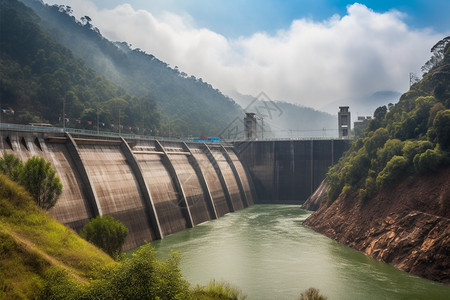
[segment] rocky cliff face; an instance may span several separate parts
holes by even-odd
[[[450,285],[450,167],[446,166],[437,172],[426,174],[417,178],[404,178],[394,189],[382,191],[374,198],[365,202],[359,200],[356,194],[341,195],[330,207],[323,205],[303,223],[305,225],[325,235],[381,261],[391,264],[400,269],[426,278]]]

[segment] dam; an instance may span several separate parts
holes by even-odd
[[[306,139],[304,140],[278,140],[270,141],[266,140],[258,141],[244,141],[234,143],[235,150],[243,164],[247,168],[254,185],[256,193],[255,198],[258,199],[258,203],[271,204],[302,204],[318,187],[323,180],[329,167],[338,161],[343,154],[350,146],[351,140],[347,139]]]
[[[329,166],[336,162],[349,145],[349,140],[240,141],[232,143],[212,144],[185,140],[148,138],[140,136],[111,136],[62,131],[61,128],[41,128],[33,129],[14,125],[11,129],[3,124],[0,130],[0,148],[3,153],[13,154],[24,161],[34,156],[42,157],[51,162],[63,185],[63,192],[50,213],[59,221],[79,232],[90,219],[99,215],[110,215],[124,223],[130,232],[122,249],[127,250],[135,248],[143,244],[195,226],[206,221],[219,218],[228,213],[237,211],[257,203],[302,203],[322,181]]]

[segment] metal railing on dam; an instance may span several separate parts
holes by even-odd
[[[162,238],[167,235],[246,207],[255,203],[301,203],[308,198],[324,178],[328,168],[337,161],[350,144],[350,140],[335,140],[313,139],[297,140],[241,141],[217,144],[207,144],[190,140],[122,135],[81,130],[0,124],[0,148],[3,153],[14,154],[24,161],[35,155],[42,157],[51,162],[63,184],[63,191],[56,205],[50,210],[56,219],[79,232],[90,218],[100,215],[111,215],[124,223],[130,231],[123,249],[130,249],[152,240]]]
[[[91,136],[93,137],[118,138],[122,137],[127,139],[150,140],[180,141],[191,142],[193,141],[193,138],[184,138],[161,136],[154,136],[122,133],[107,131],[103,131],[89,130],[66,127],[67,128],[58,127],[31,125],[12,124],[6,123],[0,123],[0,130],[21,131],[31,132],[54,133],[62,134],[67,133],[78,135]]]
[[[82,132],[59,131],[52,128],[31,128],[24,126],[6,126],[1,123],[0,132],[0,152],[13,154],[25,161],[34,155],[42,157],[51,162],[63,185],[63,191],[57,203],[50,211],[56,219],[77,231],[81,230],[88,220],[98,215],[110,215],[124,223],[130,232],[125,242],[124,249],[132,249],[148,241],[162,238],[167,235],[246,207],[253,204],[255,192],[247,175],[247,170],[237,157],[233,145],[207,144],[176,139],[153,139],[126,135],[118,136],[108,136]]]

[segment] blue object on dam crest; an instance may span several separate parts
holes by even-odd
[[[63,191],[56,205],[49,211],[57,220],[79,232],[90,219],[98,215],[110,215],[124,223],[130,231],[124,245],[124,250],[135,248],[147,241],[154,240],[257,203],[302,203],[322,181],[329,166],[338,159],[349,146],[350,140],[320,140],[258,141],[236,142],[232,144],[195,142],[178,140],[160,140],[135,137],[112,137],[42,130],[24,130],[1,128],[0,133],[0,148],[3,153],[13,154],[25,161],[34,155],[42,157],[51,162],[63,185]]]

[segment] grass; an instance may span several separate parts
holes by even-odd
[[[246,299],[241,291],[227,283],[212,281],[205,286],[197,286],[191,290],[179,271],[177,261],[160,262],[152,259],[152,249],[148,245],[141,248],[142,255],[116,262],[109,256],[93,245],[81,238],[72,230],[59,223],[46,212],[39,208],[23,188],[0,173],[0,299],[92,299],[99,299],[108,294],[109,299],[115,299],[118,293],[144,291],[140,298],[149,298],[145,291],[151,287],[148,282],[160,293],[167,295],[166,291],[181,291],[181,299]],[[133,270],[132,266],[139,266]]]
[[[44,275],[51,268],[58,268],[65,271],[79,282],[87,282],[100,276],[99,272],[105,265],[116,264],[109,256],[94,246],[82,239],[72,230],[59,223],[47,213],[36,206],[34,202],[24,189],[0,173],[0,299],[32,299],[43,289],[45,282]]]
[[[35,295],[37,291],[41,290],[44,285],[43,275],[44,275],[45,270],[51,265],[41,257],[35,253],[27,251],[25,247],[19,243],[10,235],[0,231],[0,298],[9,299],[31,299]]]
[[[192,291],[194,299],[200,299],[204,300],[213,299],[222,299],[237,300],[246,299],[246,296],[237,288],[225,282],[219,282],[212,280],[206,286],[201,286],[197,285]]]

